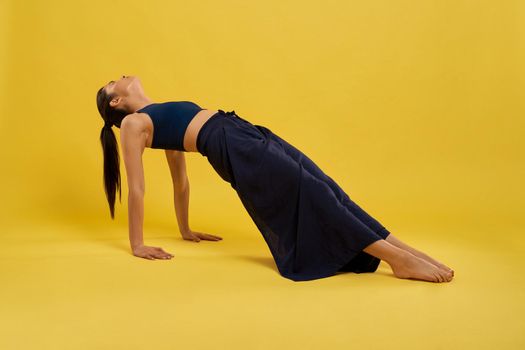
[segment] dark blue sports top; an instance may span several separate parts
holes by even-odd
[[[172,149],[174,150],[185,151],[183,144],[184,135],[188,125],[193,118],[202,108],[193,102],[187,101],[171,101],[162,103],[152,103],[136,111],[138,113],[147,113],[151,118],[154,126],[152,143],[151,148]]]

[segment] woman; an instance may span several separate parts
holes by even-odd
[[[104,182],[111,215],[113,219],[116,190],[120,191],[119,155],[116,139],[111,126],[120,128],[121,145],[128,181],[129,233],[132,252],[135,256],[151,259],[169,259],[174,256],[159,247],[145,246],[143,240],[143,221],[144,177],[141,157],[145,147],[164,149],[172,177],[179,230],[184,239],[195,241],[205,240],[218,241],[221,237],[191,230],[188,225],[189,184],[186,172],[184,152],[198,152],[205,156],[217,173],[235,189],[242,203],[266,241],[281,275],[295,281],[311,280],[331,276],[344,271],[359,273],[376,271],[381,259],[388,263],[396,277],[436,282],[449,282],[453,276],[453,270],[441,263],[395,238],[388,230],[351,200],[345,192],[306,155],[264,126],[255,125],[232,112],[204,109],[190,101],[177,101],[156,103],[146,96],[138,78],[133,76],[123,76],[118,80],[109,82],[97,92],[98,109],[105,123],[100,136],[104,157]]]

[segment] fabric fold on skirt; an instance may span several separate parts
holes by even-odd
[[[381,260],[364,252],[363,249],[377,240],[386,238],[390,232],[380,223],[352,201],[339,185],[302,152],[264,126],[251,123],[237,115],[234,111],[226,112],[220,110],[202,125],[197,138],[197,148],[223,180],[231,184],[251,218],[263,236],[275,261],[279,272],[284,277],[298,282],[328,277],[343,271],[360,273],[376,271]]]

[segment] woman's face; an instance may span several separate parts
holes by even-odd
[[[124,109],[125,103],[127,100],[132,99],[136,96],[142,96],[144,93],[140,81],[138,77],[132,76],[127,76],[123,75],[121,78],[115,81],[113,80],[109,82],[105,86],[106,93],[115,95],[110,102],[110,106],[113,108],[117,108]]]

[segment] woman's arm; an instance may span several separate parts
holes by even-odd
[[[144,245],[143,236],[143,213],[144,209],[143,204],[143,194],[136,192],[130,192],[128,198],[128,207],[129,229],[129,235],[130,245],[133,250],[139,247]]]
[[[122,121],[120,129],[121,142],[127,175],[128,185],[128,207],[129,237],[133,255],[144,258],[154,260],[155,258],[166,259],[170,259],[173,255],[165,251],[160,247],[145,246],[143,240],[144,199],[145,191],[142,156],[146,143],[147,136],[144,132],[143,122],[138,118],[127,117]]]
[[[179,230],[183,238],[187,240],[198,242],[201,240],[206,240],[217,241],[223,239],[219,236],[213,235],[207,233],[191,230],[188,223],[188,214],[190,187],[186,169],[185,157],[183,152],[175,150],[166,150],[166,156],[169,166],[172,178],[174,193],[174,203],[178,222]]]
[[[188,220],[189,212],[189,199],[190,189],[189,182],[190,181],[186,180],[186,186],[179,188],[174,187],[174,202],[178,224],[179,230],[182,236],[183,235],[190,231]]]
[[[186,165],[184,153],[176,150],[165,150],[166,157],[169,167],[172,179],[174,195],[174,204],[180,233],[184,237],[190,230],[188,219],[189,213],[189,199],[190,189],[189,182],[186,170]]]
[[[128,218],[130,246],[134,249],[144,244],[143,237],[144,203],[145,186],[142,156],[145,146],[144,133],[143,135],[141,124],[138,120],[130,118],[125,118],[121,125],[121,142],[127,175],[128,189]]]

